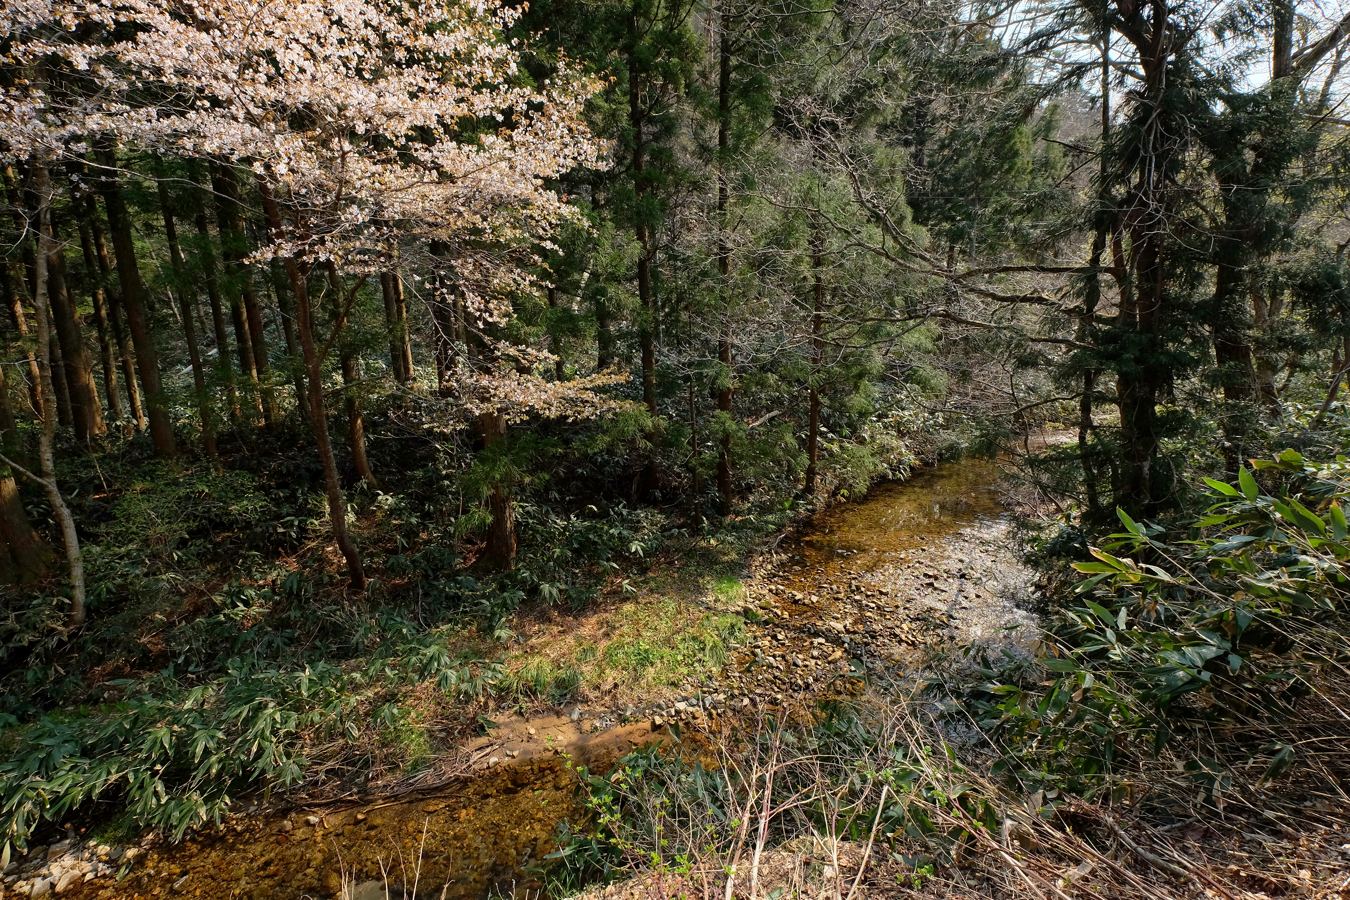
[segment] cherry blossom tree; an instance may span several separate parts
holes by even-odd
[[[506,34],[520,12],[499,2],[330,0],[8,0],[0,20],[0,38],[8,46],[0,123],[8,157],[81,155],[92,142],[119,144],[226,165],[251,178],[265,210],[269,241],[250,260],[257,265],[281,261],[291,295],[305,374],[307,413],[321,462],[333,532],[355,589],[366,583],[361,557],[346,530],[346,506],[330,441],[324,398],[324,369],[358,293],[396,259],[404,266],[424,265],[450,271],[463,326],[480,336],[476,364],[455,367],[453,386],[472,415],[491,418],[495,436],[509,419],[529,415],[590,415],[605,405],[593,391],[606,376],[559,385],[543,380],[552,358],[499,343],[490,327],[511,317],[511,297],[535,290],[536,250],[572,209],[548,184],[570,168],[598,165],[603,149],[582,122],[583,103],[596,86],[561,65],[552,79],[533,84],[521,68],[523,48]]]

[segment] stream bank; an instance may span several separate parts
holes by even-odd
[[[472,771],[441,784],[368,804],[239,817],[174,847],[155,843],[135,848],[52,846],[13,867],[0,893],[38,897],[50,892],[78,898],[283,898],[383,896],[385,882],[449,900],[537,886],[536,867],[553,849],[558,824],[581,811],[575,763],[602,770],[630,749],[656,739],[671,723],[693,728],[710,719],[815,703],[855,692],[868,676],[920,673],[933,652],[983,645],[998,653],[1029,653],[1035,637],[1034,621],[1023,609],[1029,577],[1016,555],[1010,522],[998,493],[999,467],[992,461],[970,460],[923,469],[906,482],[882,485],[860,502],[837,506],[824,514],[746,584],[746,638],[723,670],[678,692],[679,699],[640,711],[572,709],[562,715],[502,722],[465,751]]]

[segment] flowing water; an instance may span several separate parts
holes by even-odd
[[[558,824],[579,812],[578,780],[568,758],[601,769],[657,732],[647,720],[584,737],[569,718],[559,717],[529,727],[531,736],[552,728],[549,752],[514,751],[490,769],[425,790],[367,805],[245,817],[178,845],[146,848],[119,883],[107,877],[69,885],[62,895],[85,898],[372,898],[386,896],[374,883],[386,879],[416,897],[474,898],[531,884],[533,868],[553,850]],[[1011,559],[997,490],[997,464],[976,460],[933,467],[904,483],[881,486],[864,500],[831,509],[789,547],[786,564],[751,590],[770,610],[767,621],[751,629],[746,649],[725,675],[730,711],[821,695],[841,674],[858,673],[858,657],[901,665],[926,643],[976,640],[1003,627],[1011,614],[998,587]]]

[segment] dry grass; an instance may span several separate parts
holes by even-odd
[[[866,722],[867,740],[803,744],[800,729],[761,721],[753,737],[728,732],[712,742],[713,772],[735,804],[714,827],[679,766],[645,771],[640,781],[619,783],[624,812],[617,833],[626,880],[584,893],[585,900],[694,897],[754,900],[769,898],[947,897],[1157,900],[1162,897],[1249,900],[1273,897],[1350,898],[1350,809],[1341,767],[1346,746],[1317,757],[1290,778],[1270,782],[1241,772],[1226,806],[1196,795],[1194,782],[1160,764],[1136,776],[1151,780],[1151,790],[1127,803],[1048,802],[1043,795],[1021,793],[986,775],[994,747],[973,747],[956,754],[943,744],[930,708],[914,700],[871,694],[856,712]]]

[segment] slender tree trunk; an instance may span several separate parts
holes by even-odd
[[[0,288],[3,292],[4,300],[17,336],[25,367],[30,405],[38,418],[42,415],[41,404],[42,400],[38,370],[37,355],[32,345],[26,316],[20,296],[17,278],[6,263],[0,266]]]
[[[0,583],[24,586],[37,582],[45,575],[50,562],[50,551],[34,529],[24,508],[14,473],[8,464],[0,461]],[[0,365],[0,454],[12,460],[20,456],[14,417],[10,401],[4,365]]]
[[[202,433],[204,450],[207,457],[218,457],[215,417],[213,412],[198,340],[192,298],[192,290],[187,282],[187,270],[178,235],[176,218],[166,179],[161,176],[156,182],[173,278],[178,295],[181,323],[188,352]]]
[[[813,219],[810,245],[813,279],[811,331],[811,368],[809,376],[807,444],[807,465],[804,481],[804,491],[807,496],[813,496],[817,489],[819,462],[819,443],[822,407],[820,392],[820,383],[823,377],[824,343],[825,287],[823,264],[824,241],[819,222]]]
[[[91,196],[85,208],[85,221],[89,228],[94,253],[107,304],[108,325],[117,353],[122,375],[121,380],[126,393],[130,412],[137,428],[143,431],[150,425],[145,412],[137,377],[137,368],[131,339],[123,323],[123,306],[117,293],[112,287],[113,269],[105,233],[99,220],[97,205]]]
[[[340,366],[344,388],[344,406],[347,423],[347,441],[354,469],[360,478],[372,489],[378,489],[379,485],[369,462],[366,445],[364,418],[357,392],[361,378],[359,357],[349,344],[337,336],[340,358]],[[341,307],[344,301],[342,282],[335,264],[329,263],[328,270],[330,290],[333,296],[333,327],[336,336],[343,327]]]
[[[68,391],[73,429],[77,440],[87,446],[97,436],[106,431],[91,363],[85,344],[83,333],[66,277],[64,254],[60,246],[53,241],[54,250],[48,261],[48,288],[54,326],[60,350],[64,376]]]
[[[446,397],[453,392],[457,365],[457,357],[465,345],[465,332],[457,289],[452,276],[442,263],[432,278],[430,306],[433,332],[433,342],[438,393]],[[440,257],[444,255],[445,247],[435,244],[432,249],[433,256]]]
[[[224,317],[224,305],[214,252],[212,248],[213,240],[205,207],[199,197],[194,214],[195,229],[198,239],[198,263],[204,279],[211,315],[212,329],[216,353],[215,368],[225,387],[227,404],[231,421],[236,428],[241,424],[242,416],[234,370],[230,360],[229,340]]]
[[[596,328],[597,360],[597,370],[606,371],[614,365],[615,359],[614,342],[612,334],[611,319],[607,300],[603,293],[604,287],[598,287],[595,292],[594,309]]]
[[[1111,89],[1110,85],[1111,31],[1104,24],[1101,36],[1100,59],[1100,142],[1096,220],[1089,262],[1090,269],[1084,290],[1082,312],[1078,328],[1078,337],[1081,342],[1090,343],[1094,328],[1094,321],[1102,292],[1102,268],[1110,234],[1114,226],[1109,187],[1110,165],[1108,152],[1111,134]],[[1094,428],[1094,399],[1100,373],[1095,365],[1084,365],[1081,375],[1077,443],[1084,484],[1086,513],[1091,520],[1099,516],[1100,502],[1097,465],[1092,444]]]
[[[79,224],[79,234],[82,254],[94,316],[100,355],[100,362],[104,383],[104,391],[110,416],[115,420],[121,419],[124,413],[118,383],[117,354],[109,328],[106,295],[102,276],[100,272],[86,215]]]
[[[560,339],[555,335],[550,339],[551,351],[555,358],[554,363],[554,376],[557,381],[563,381],[565,376],[565,366]],[[547,300],[550,311],[556,316],[559,309],[558,289],[555,284],[550,284],[547,289]],[[554,327],[556,330],[557,324],[555,319]]]
[[[1129,355],[1121,361],[1117,375],[1117,400],[1121,424],[1121,495],[1117,502],[1140,517],[1153,513],[1168,492],[1168,486],[1156,468],[1160,444],[1157,413],[1158,401],[1173,380],[1164,327],[1168,317],[1167,269],[1171,235],[1169,227],[1177,205],[1168,179],[1185,149],[1186,126],[1178,120],[1171,93],[1175,89],[1170,64],[1177,47],[1167,38],[1174,28],[1166,0],[1149,0],[1150,15],[1145,32],[1134,32],[1135,49],[1139,52],[1143,81],[1138,91],[1144,122],[1131,166],[1136,178],[1124,207],[1127,211],[1132,275],[1128,289],[1121,291],[1119,325]]]
[[[38,371],[37,354],[31,343],[29,328],[21,294],[34,257],[32,248],[27,241],[22,241],[23,251],[12,265],[8,257],[0,265],[0,285],[3,289],[5,303],[23,350],[26,364],[30,404],[36,415],[41,416],[41,394]],[[0,182],[8,199],[17,241],[21,239],[28,228],[22,212],[24,205],[19,189],[17,175],[10,165],[0,169]]]
[[[394,285],[397,277],[392,273],[385,271],[380,273],[381,292],[384,305],[391,368],[397,383],[404,386],[408,383],[410,375],[405,364],[402,335],[404,326],[400,319]]]
[[[1273,419],[1281,419],[1284,413],[1276,380],[1277,367],[1266,352],[1258,352],[1255,357],[1258,393],[1268,415]],[[1261,287],[1255,287],[1252,293],[1252,303],[1256,328],[1268,337],[1281,314],[1282,304],[1277,288],[1271,288],[1271,297],[1268,301]]]
[[[248,336],[247,347],[252,359],[252,370],[255,374],[265,423],[271,428],[279,421],[279,415],[275,395],[269,380],[270,364],[262,311],[252,274],[243,263],[248,241],[241,212],[242,198],[236,173],[229,165],[222,163],[213,166],[213,177],[219,197],[216,219],[223,233],[228,231],[232,256],[226,257],[240,272],[238,297],[242,308],[235,314],[243,317],[243,323],[236,323],[236,329],[245,331]]]
[[[496,571],[506,571],[513,567],[517,558],[518,546],[514,505],[507,485],[499,482],[492,486],[488,500],[490,516],[490,524],[487,544],[485,550],[485,558]],[[486,449],[490,450],[500,445],[507,433],[505,416],[498,412],[487,412],[480,415],[479,424]]]
[[[257,352],[253,344],[258,337],[252,333],[247,307],[257,307],[256,293],[251,272],[244,262],[248,249],[239,206],[238,184],[231,169],[226,164],[213,164],[211,168],[212,183],[215,191],[217,224],[220,235],[223,264],[240,371],[247,382],[254,420],[269,423],[262,379],[266,372],[258,367],[258,359],[266,360],[266,354]]]
[[[176,452],[175,440],[161,381],[158,353],[154,343],[147,311],[145,286],[141,279],[133,241],[131,219],[118,183],[116,155],[110,147],[102,146],[96,152],[98,162],[103,168],[99,182],[106,210],[123,302],[134,347],[141,385],[144,389],[152,442],[157,456],[170,459]]]
[[[65,366],[55,328],[53,327],[49,315],[48,340],[49,353],[53,367],[51,375],[54,387],[57,410],[57,420],[59,428],[69,428],[73,426],[73,417],[69,386],[65,376]],[[50,262],[47,270],[50,277]],[[49,287],[49,298],[51,292]]]
[[[33,298],[37,323],[37,337],[39,357],[39,374],[44,410],[39,429],[39,457],[40,475],[32,477],[45,489],[53,515],[62,534],[70,583],[71,603],[67,624],[72,629],[81,627],[86,620],[85,585],[82,554],[73,517],[58,486],[54,457],[55,419],[54,412],[56,405],[52,376],[53,364],[49,351],[51,344],[49,332],[48,263],[56,248],[51,227],[52,190],[46,164],[40,160],[32,165],[33,184],[37,199],[37,213],[38,225]],[[9,459],[9,466],[16,469],[16,464]]]
[[[346,517],[346,503],[339,477],[329,434],[323,384],[323,360],[316,345],[307,281],[298,261],[290,255],[283,260],[296,315],[296,324],[306,378],[306,395],[309,413],[308,417],[323,471],[325,491],[335,543],[346,561],[351,590],[358,591],[365,590],[367,580],[360,554],[348,531]],[[268,186],[260,182],[259,186],[268,226],[274,237],[281,237],[284,233],[279,207]]]
[[[635,197],[634,222],[635,236],[638,246],[637,277],[640,312],[639,333],[643,400],[648,411],[654,418],[657,413],[655,382],[657,318],[659,314],[653,288],[651,264],[654,251],[646,201],[649,192],[648,177],[646,170],[646,114],[642,104],[638,44],[641,38],[638,12],[636,5],[630,14],[630,40],[632,44],[628,49],[628,101],[629,125],[632,132],[631,166]]]
[[[734,501],[732,476],[731,427],[734,381],[731,335],[731,253],[728,230],[729,182],[727,170],[730,152],[731,102],[731,53],[728,17],[723,0],[719,20],[718,155],[717,162],[717,251],[722,320],[718,337],[719,381],[716,406],[721,417],[717,477],[720,511],[724,517],[731,513]]]
[[[307,416],[307,406],[305,386],[300,364],[301,354],[296,333],[294,305],[291,301],[284,267],[274,261],[272,268],[272,286],[278,308],[281,312],[283,338],[287,348],[288,366],[296,399],[297,409],[302,417]]]

